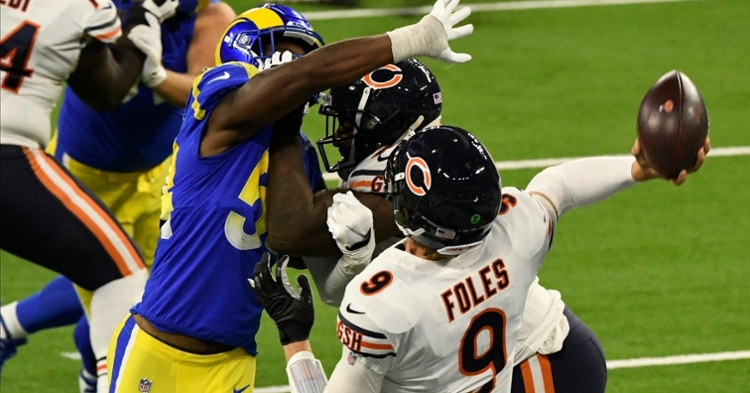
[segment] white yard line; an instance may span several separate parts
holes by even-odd
[[[529,169],[532,168],[545,168],[551,166],[558,165],[572,160],[588,157],[564,157],[560,158],[536,159],[526,160],[504,161],[497,161],[495,164],[498,170]],[[708,157],[720,157],[735,156],[750,155],[750,146],[742,146],[740,147],[735,147],[713,148],[709,153]],[[338,180],[337,174],[325,173],[323,178],[327,181]],[[625,155],[617,155],[620,156],[627,156]]]
[[[742,351],[701,354],[683,355],[660,357],[618,360],[607,361],[607,369],[613,369],[640,367],[661,366],[686,364],[706,362],[733,360],[750,359],[750,350]],[[289,386],[272,386],[270,387],[262,387],[253,389],[255,393],[290,393]]]
[[[607,362],[607,369],[614,369],[677,365],[721,361],[739,360],[750,359],[750,350],[745,350],[741,351],[681,355],[658,357],[652,357],[631,359],[611,360]],[[289,386],[271,386],[269,387],[261,387],[253,389],[255,393],[290,393]],[[66,352],[59,354],[63,357],[74,360],[80,360],[80,354],[73,352]]]
[[[697,354],[644,358],[607,361],[607,368],[612,369],[642,367],[659,366],[687,364],[707,362],[733,360],[750,359],[750,349],[745,351],[723,352],[717,353]],[[256,389],[256,392],[261,392]]]
[[[678,2],[687,1],[699,1],[697,0],[538,0],[536,1],[519,1],[495,3],[470,4],[461,4],[466,6],[470,6],[473,12],[482,12],[550,8],[562,8],[588,6],[596,6],[619,5],[653,3]],[[432,6],[423,6],[421,7],[387,8],[385,9],[361,9],[345,10],[323,11],[314,11],[303,13],[308,20],[327,20],[361,18],[389,16],[424,15],[431,11]]]

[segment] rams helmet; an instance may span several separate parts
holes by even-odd
[[[482,143],[466,130],[452,126],[437,126],[423,129],[401,143],[389,157],[384,177],[387,196],[393,200],[396,223],[405,234],[420,243],[445,255],[456,255],[477,247],[487,235],[501,207],[501,180],[492,158]]]
[[[280,40],[292,40],[300,45],[307,53],[324,45],[323,38],[315,32],[306,18],[292,8],[282,5],[268,3],[241,13],[227,28],[216,50],[215,61],[217,65],[232,61],[237,61],[253,64],[270,57],[276,52],[275,45]],[[266,45],[270,45],[270,50],[266,50]]]
[[[442,107],[442,93],[435,77],[423,63],[416,59],[411,58],[397,63],[384,66],[366,75],[362,78],[350,84],[331,88],[330,94],[321,101],[320,113],[326,116],[326,136],[317,142],[326,170],[330,172],[345,171],[352,168],[382,146],[389,146],[400,140],[407,132],[418,130],[427,126],[438,124]],[[339,142],[346,138],[336,137],[337,123],[344,121],[354,126],[350,151],[337,163],[331,164],[325,150],[326,145]]]

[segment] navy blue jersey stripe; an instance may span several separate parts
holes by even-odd
[[[365,336],[373,338],[382,339],[388,338],[383,334],[367,330],[356,325],[349,321],[339,312],[338,316],[342,323],[343,323],[348,327],[357,332]]]

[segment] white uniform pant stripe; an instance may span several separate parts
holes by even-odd
[[[527,360],[532,377],[532,381],[524,381],[525,384],[533,383],[533,389],[534,393],[552,393],[545,390],[543,371],[541,365],[537,356],[532,356]],[[531,391],[527,386],[525,391]]]
[[[124,373],[126,367],[128,363],[129,356],[131,352],[138,334],[141,330],[137,324],[134,324],[133,328],[130,335],[125,351],[120,362],[120,366],[117,375],[113,375],[111,381],[114,385],[114,389],[109,390],[113,392],[118,392],[120,387],[121,378]],[[114,362],[114,359],[109,360]]]
[[[82,198],[78,194],[49,164],[45,158],[45,154],[39,149],[29,149],[32,153],[39,166],[46,176],[62,191],[69,197],[71,201],[89,217],[105,235],[126,264],[130,272],[136,272],[141,270],[137,262],[129,251],[127,246],[123,241],[103,217],[98,213]]]

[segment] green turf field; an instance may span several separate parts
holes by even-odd
[[[628,153],[635,137],[635,118],[642,95],[664,72],[677,68],[689,75],[700,90],[708,107],[713,147],[749,146],[750,58],[750,0],[736,0],[490,12],[473,14],[469,19],[475,26],[475,35],[453,45],[454,50],[470,52],[475,58],[469,64],[452,66],[428,61],[444,90],[444,123],[460,125],[477,134],[498,160],[506,160]],[[601,204],[569,213],[559,224],[554,247],[540,275],[542,285],[560,290],[567,304],[598,334],[609,360],[745,350],[750,350],[750,309],[745,281],[749,276],[750,215],[746,206],[750,196],[750,156],[709,158],[703,169],[680,188],[656,181],[633,188]],[[750,360],[611,370],[608,393],[658,392],[750,392]],[[74,351],[70,328],[36,334],[3,369],[2,392],[76,392],[78,363],[59,356],[59,352]],[[55,274],[2,253],[2,302],[19,299],[36,291]],[[379,33],[413,22],[419,17],[384,17],[314,22],[315,27],[329,42],[353,36]],[[256,386],[285,385],[284,362],[274,325],[265,319],[259,334],[260,351]],[[330,374],[340,354],[334,326],[336,309],[319,304],[312,337],[313,347]],[[524,187],[538,169],[502,171],[503,184]],[[431,2],[412,0],[360,1],[366,6],[413,6]],[[304,129],[315,138],[322,136],[324,120],[318,115],[307,118]],[[229,1],[239,13],[255,1]],[[301,9],[316,10],[331,8],[306,5]]]

